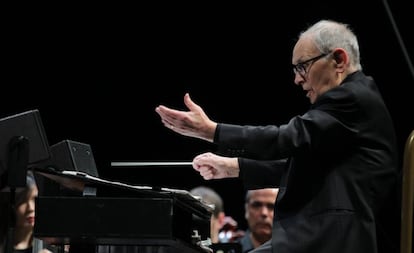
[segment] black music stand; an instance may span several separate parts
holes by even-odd
[[[10,202],[8,208],[7,231],[7,236],[5,244],[5,253],[13,252],[13,238],[15,226],[15,197],[16,189],[26,186],[27,168],[39,162],[49,159],[50,155],[48,142],[40,116],[39,110],[32,110],[0,119],[0,188],[1,194],[10,194]]]

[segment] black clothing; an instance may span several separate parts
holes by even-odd
[[[311,252],[326,253],[338,252],[345,253],[377,253],[377,214],[383,209],[390,191],[394,188],[397,181],[398,158],[395,132],[391,118],[373,79],[358,71],[348,76],[341,85],[322,94],[305,114],[293,118],[284,126],[238,126],[227,124],[219,124],[215,138],[220,150],[226,154],[245,158],[239,158],[240,176],[247,188],[280,187],[279,193],[276,201],[272,241],[273,252],[282,253],[307,253]],[[257,160],[280,160],[263,162]]]

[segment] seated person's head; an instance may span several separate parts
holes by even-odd
[[[0,253],[3,246],[5,246],[8,230],[12,226],[14,226],[14,240],[13,244],[16,249],[25,249],[31,247],[35,218],[35,199],[38,194],[38,190],[33,173],[28,170],[26,180],[26,186],[16,188],[15,193],[14,209],[15,213],[15,223],[11,225],[12,219],[10,216],[11,204],[10,197],[12,196],[10,191],[6,191],[0,192]]]
[[[223,204],[223,200],[222,199],[217,192],[212,189],[204,186],[200,186],[192,189],[190,192],[192,195],[201,197],[204,203],[211,205],[214,205],[214,207],[211,219],[211,225],[210,229],[211,235],[211,242],[215,243],[219,242],[218,234],[223,225],[225,220],[225,216]]]
[[[27,177],[27,183],[26,188],[24,188],[20,191],[16,192],[16,223],[15,225],[16,229],[29,230],[33,230],[34,226],[35,216],[35,199],[38,194],[38,188],[36,184],[35,179],[32,173],[28,170]]]
[[[272,238],[271,237],[272,230],[274,211],[274,206],[275,202],[278,192],[278,188],[266,188],[264,189],[250,190],[246,192],[245,207],[245,217],[248,223],[248,227],[254,240],[261,244]]]

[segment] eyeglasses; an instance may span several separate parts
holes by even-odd
[[[315,62],[324,57],[328,55],[327,53],[323,53],[315,57],[309,59],[302,62],[300,62],[295,65],[293,63],[293,71],[295,74],[299,73],[302,77],[303,76],[309,71],[308,66],[310,66]]]
[[[250,203],[249,204],[249,205],[252,209],[257,210],[262,209],[260,208],[266,207],[269,211],[273,211],[274,209],[274,204],[272,203],[264,203],[259,201],[255,201]]]

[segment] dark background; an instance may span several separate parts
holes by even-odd
[[[365,73],[375,78],[394,119],[401,153],[406,139],[413,128],[413,95],[414,79],[383,1],[372,1],[361,6],[359,1],[323,1],[280,3],[276,1],[272,5],[244,3],[208,5],[189,3],[161,5],[137,4],[131,5],[51,6],[28,16],[18,15],[10,21],[10,36],[4,36],[5,43],[4,74],[0,116],[4,117],[30,109],[39,108],[50,145],[66,139],[87,143],[92,146],[99,173],[102,178],[136,184],[154,185],[188,190],[200,184],[211,186],[224,197],[226,213],[238,221],[241,228],[245,228],[243,206],[244,188],[237,179],[205,181],[190,167],[111,168],[110,161],[191,161],[194,156],[205,151],[214,151],[214,146],[199,140],[180,136],[163,127],[154,109],[159,103],[184,110],[183,94],[189,92],[194,101],[203,107],[211,119],[220,122],[259,125],[284,123],[294,116],[305,112],[310,104],[299,86],[294,85],[291,64],[291,51],[298,33],[317,20],[329,18],[349,23],[359,38],[362,64]],[[388,3],[411,61],[413,57],[412,18],[408,12],[408,1],[399,0]]]

